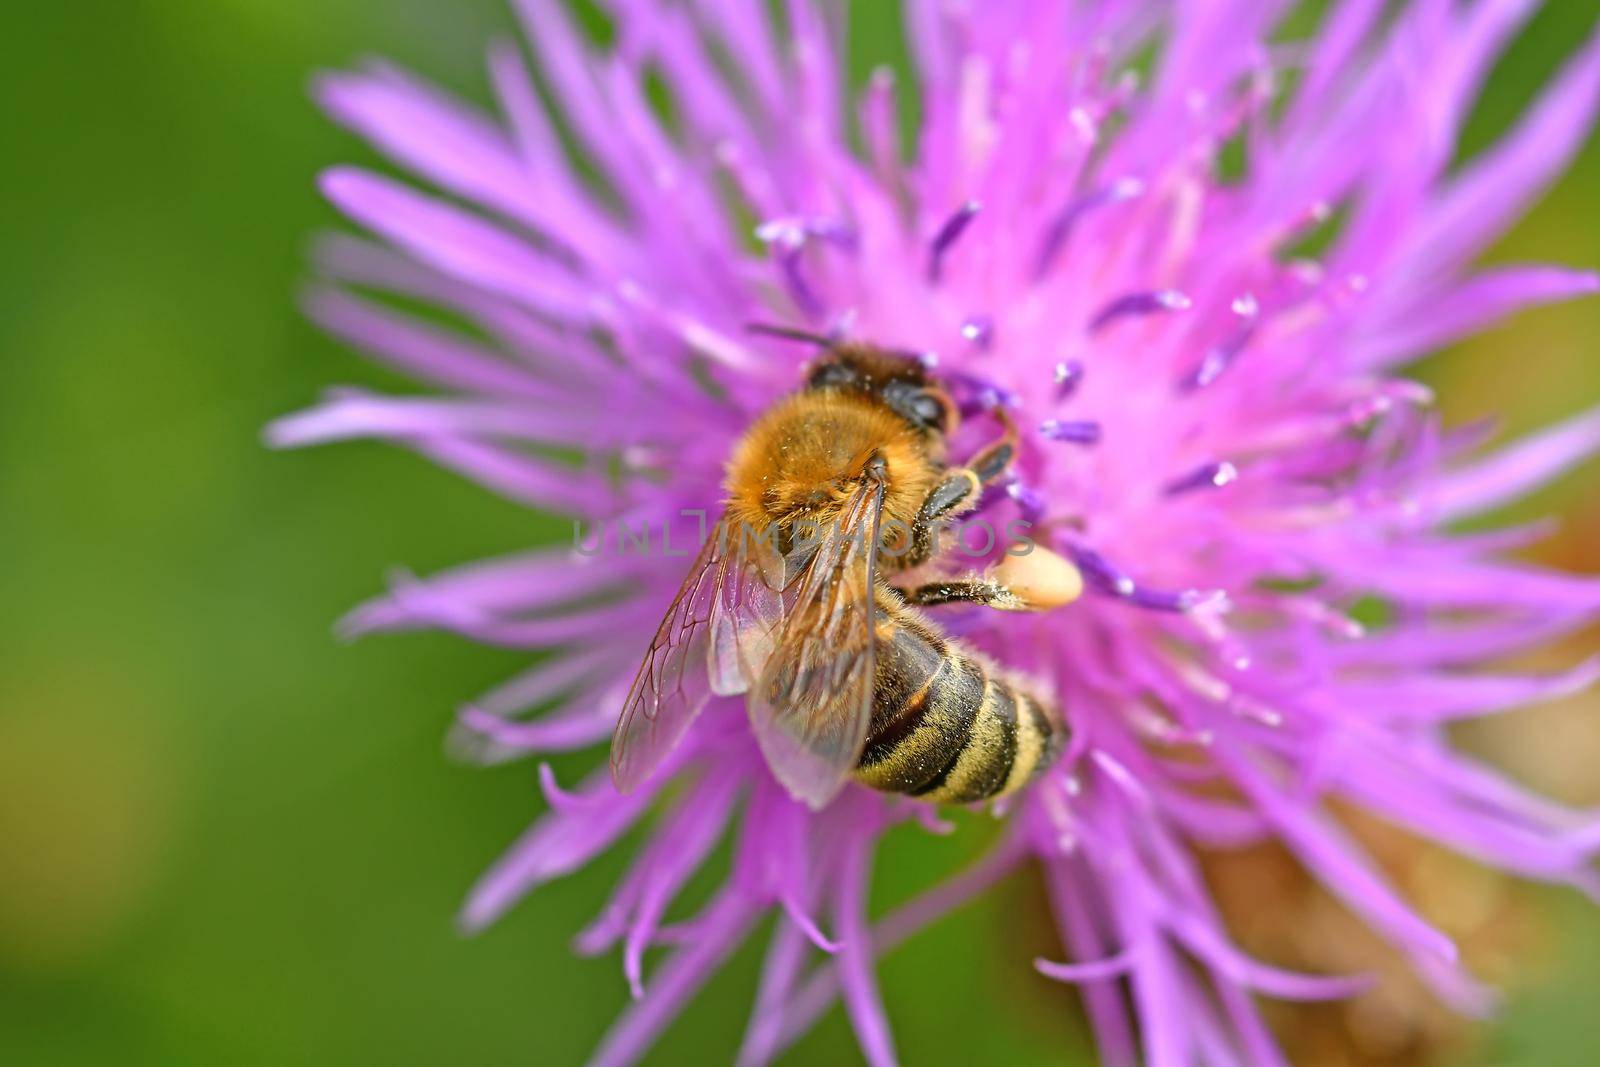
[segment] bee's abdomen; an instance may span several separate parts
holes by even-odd
[[[996,676],[977,659],[909,615],[879,610],[877,633],[877,667],[874,712],[867,743],[856,772],[857,779],[879,790],[910,794],[935,803],[965,803],[1000,796],[1018,789],[1053,760],[1062,746],[1062,731],[1041,701],[1007,679]]]

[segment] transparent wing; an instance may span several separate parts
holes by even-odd
[[[782,558],[773,542],[731,531],[732,523],[724,523],[725,536],[742,539],[730,545],[718,571],[716,599],[712,611],[712,634],[707,663],[712,691],[720,696],[745,693],[760,676],[771,653],[783,612],[781,598],[773,583],[782,581]]]
[[[761,678],[752,689],[747,704],[757,740],[775,776],[795,796],[815,809],[823,806],[843,787],[860,756],[871,720],[875,666],[874,643],[874,569],[884,489],[881,478],[867,476],[852,494],[837,528],[827,533],[800,573]]]
[[[780,613],[778,598],[762,578],[762,559],[744,550],[740,540],[731,536],[726,518],[712,530],[657,631],[625,699],[611,745],[612,774],[619,791],[628,792],[649,778],[676,746],[712,695],[744,692],[763,669]]]

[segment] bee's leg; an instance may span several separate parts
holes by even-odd
[[[993,413],[1004,429],[1000,438],[981,449],[974,455],[967,468],[986,486],[995,483],[1008,473],[1016,457],[1018,436],[1016,426],[1004,409],[996,407]]]
[[[929,582],[902,592],[907,603],[923,606],[953,603],[976,603],[1004,611],[1048,611],[1078,600],[1084,589],[1083,575],[1074,562],[1041,545],[1019,543],[991,568],[981,573],[963,575]]]
[[[1015,459],[1017,448],[1017,431],[1010,417],[1000,408],[994,412],[1003,427],[1003,436],[977,452],[968,466],[949,469],[926,497],[912,525],[910,549],[905,553],[904,567],[914,567],[930,559],[937,548],[937,536],[940,523],[960,515],[976,507],[984,487],[997,481],[1007,474]]]
[[[890,583],[886,582],[882,584],[881,588],[887,591],[896,603],[903,605],[909,603],[908,598],[908,590],[904,588]]]
[[[907,568],[918,566],[931,558],[936,552],[940,526],[946,520],[972,509],[978,501],[983,483],[973,470],[966,468],[956,468],[946,472],[925,498],[911,527],[911,539],[909,548],[903,555],[902,565]]]
[[[1041,609],[995,578],[980,576],[971,576],[934,581],[903,591],[906,602],[918,606],[932,606],[954,603],[974,603],[1004,611],[1028,611]]]

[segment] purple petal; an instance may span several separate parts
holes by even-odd
[[[332,288],[313,291],[306,303],[307,314],[329,332],[409,374],[445,387],[490,395],[501,394],[540,400],[555,398],[549,386],[483,348],[453,334]]]
[[[324,194],[342,212],[446,273],[522,301],[539,310],[565,319],[587,319],[595,302],[591,292],[552,261],[498,227],[457,208],[415,192],[389,180],[347,166],[325,172],[321,183]]]
[[[671,956],[655,978],[647,995],[627,1009],[611,1028],[589,1062],[591,1067],[627,1067],[640,1061],[655,1038],[743,938],[758,915],[760,909],[735,893],[725,892],[711,904],[701,921],[699,936]]]
[[[1400,268],[1407,277],[1421,279],[1435,272],[1459,268],[1515,220],[1563,169],[1591,130],[1600,100],[1600,34],[1591,39],[1514,130],[1453,182],[1414,240],[1415,249]]]
[[[617,795],[607,776],[597,776],[584,784],[578,809],[568,813],[549,813],[536,822],[486,873],[472,889],[459,920],[467,932],[480,931],[536,886],[582,867],[638,820],[653,799],[656,786],[645,787],[629,795]]]
[[[1503,319],[1531,307],[1600,293],[1600,274],[1545,266],[1519,266],[1490,269],[1458,286],[1441,299],[1425,302],[1396,321],[1383,323],[1357,358],[1360,364],[1394,366],[1426,354],[1493,327]]]
[[[838,954],[840,980],[844,1002],[866,1061],[872,1067],[893,1067],[896,1060],[887,1020],[873,970],[873,950],[866,914],[866,902],[873,838],[864,829],[843,846],[838,882],[836,909],[841,947]]]
[[[362,75],[333,74],[320,77],[315,88],[317,99],[335,119],[366,138],[400,164],[435,182],[443,189],[486,204],[522,220],[536,222],[542,216],[527,172],[502,131],[487,119],[390,69]]]
[[[1594,410],[1532,435],[1468,467],[1449,473],[1433,489],[1429,501],[1443,522],[1478,514],[1511,502],[1540,487],[1600,451],[1600,410]]]

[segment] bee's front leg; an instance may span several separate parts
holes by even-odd
[[[969,463],[967,469],[978,478],[982,485],[994,484],[1008,473],[1016,458],[1018,437],[1016,426],[1004,409],[996,407],[993,413],[1002,427],[1001,436],[977,452]]]
[[[929,560],[936,552],[939,528],[942,523],[972,510],[978,504],[983,488],[1003,478],[1013,465],[1017,450],[1017,432],[1013,422],[1003,409],[995,409],[995,416],[1004,428],[1001,437],[978,451],[967,466],[952,468],[937,482],[922,504],[911,528],[911,544],[902,564],[907,570]]]

